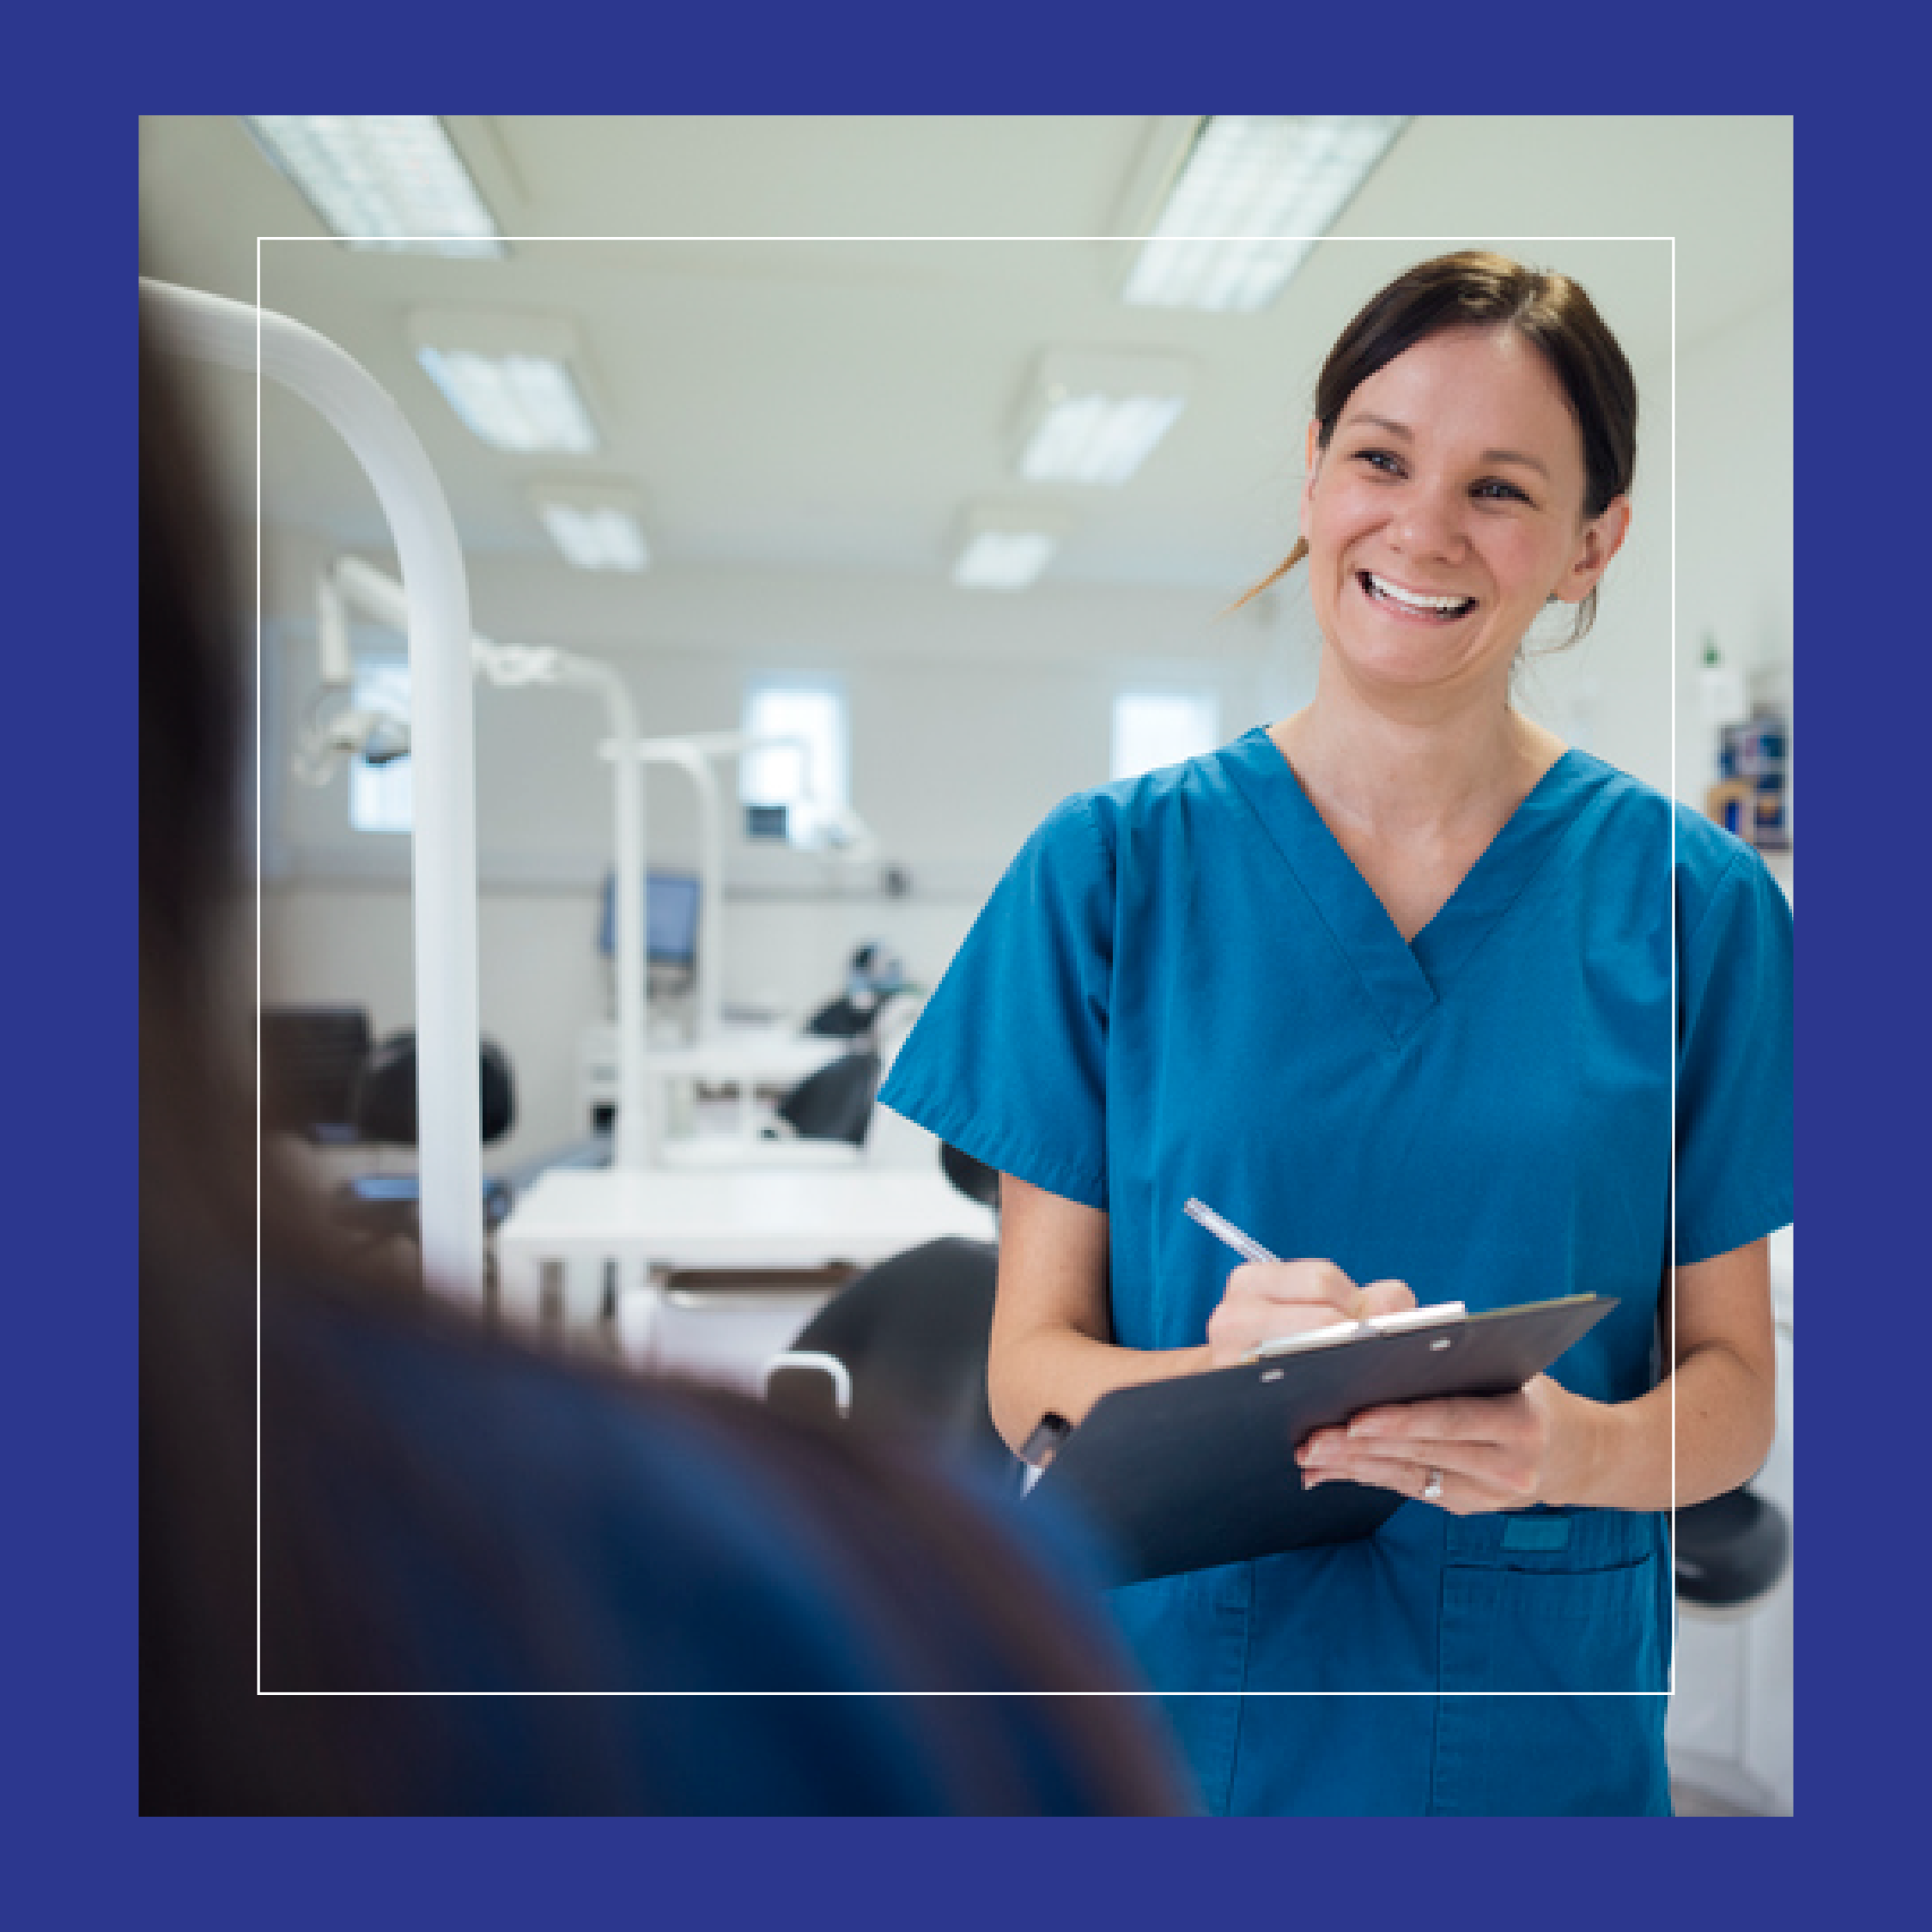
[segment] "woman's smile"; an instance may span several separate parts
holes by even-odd
[[[1364,569],[1357,572],[1357,581],[1369,599],[1406,620],[1437,627],[1461,620],[1474,612],[1479,602],[1474,597],[1451,592],[1429,592],[1411,587],[1389,576]]]

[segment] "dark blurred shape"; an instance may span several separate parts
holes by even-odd
[[[911,989],[899,956],[882,942],[872,941],[857,948],[848,965],[845,991],[819,1008],[806,1023],[806,1032],[828,1037],[874,1039],[881,1008],[894,995]]]
[[[356,1081],[370,1050],[372,1034],[367,1010],[354,1006],[264,1008],[260,1017],[266,1117],[269,1125],[328,1145],[355,1139],[354,1106]]]
[[[368,1057],[355,1084],[352,1116],[357,1137],[363,1141],[414,1147],[418,1141],[416,1035],[411,1030],[389,1036]],[[508,1060],[501,1048],[486,1038],[480,1042],[481,1141],[488,1145],[509,1133],[515,1121],[514,1084]]]
[[[1709,1611],[1735,1613],[1743,1609],[1774,1589],[1783,1575],[1789,1558],[1790,1529],[1782,1511],[1747,1486],[1675,1512],[1674,1567],[1678,1595],[1687,1606]]]
[[[817,1009],[805,1024],[805,1032],[823,1037],[854,1039],[870,1036],[876,1014],[876,1003],[861,1004],[842,993]]]
[[[940,1144],[940,1165],[949,1181],[963,1194],[998,1213],[1000,1203],[1000,1177],[997,1170],[950,1144]]]
[[[841,1141],[862,1147],[867,1136],[881,1076],[881,1059],[876,1052],[864,1050],[846,1054],[818,1068],[796,1084],[775,1107],[775,1112],[799,1138]]]
[[[993,1244],[945,1236],[920,1245],[876,1265],[833,1297],[805,1327],[768,1376],[767,1400],[784,1413],[810,1418],[848,1419],[858,1427],[919,1439],[942,1451],[1004,1461],[1012,1459],[993,1425],[987,1402],[987,1370],[998,1261]],[[817,1366],[789,1358],[828,1355],[843,1364],[849,1379],[849,1409],[840,1404],[836,1380]]]
[[[386,1038],[368,1055],[355,1084],[352,1104],[354,1139],[365,1145],[415,1147],[418,1145],[418,1065],[416,1032],[405,1030]],[[420,1182],[418,1175],[376,1173],[358,1176],[343,1183],[337,1194],[337,1215],[359,1237],[380,1241],[398,1237],[415,1242],[420,1231]],[[480,1139],[487,1145],[507,1135],[515,1122],[514,1084],[507,1054],[487,1038],[480,1042]],[[513,1189],[504,1179],[483,1178],[483,1208],[486,1230],[494,1230],[507,1216],[513,1204]]]
[[[1066,1555],[907,1455],[879,1454],[862,1432],[802,1426],[753,1401],[537,1355],[466,1313],[450,1295],[407,1296],[358,1254],[256,1124],[252,1077],[220,962],[235,853],[240,699],[232,611],[242,608],[214,539],[197,440],[144,331],[140,361],[140,1807],[150,1814],[1149,1813],[1188,1803],[1146,1698],[1082,1694],[1139,1687]],[[812,1696],[423,1695],[433,1692],[818,1692]]]

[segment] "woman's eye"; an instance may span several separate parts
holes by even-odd
[[[1476,486],[1475,495],[1493,501],[1512,501],[1528,503],[1530,500],[1523,491],[1513,484],[1501,479],[1488,479]]]
[[[1388,473],[1400,473],[1399,461],[1391,453],[1375,449],[1369,449],[1356,453],[1358,460]]]

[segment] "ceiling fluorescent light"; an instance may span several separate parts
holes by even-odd
[[[639,501],[629,492],[601,487],[547,483],[532,486],[528,494],[532,506],[568,562],[580,569],[638,573],[649,568],[650,552],[641,526]]]
[[[437,116],[244,116],[245,124],[277,167],[292,180],[328,227],[352,249],[499,258],[507,254],[499,228]]]
[[[984,531],[972,537],[957,558],[951,580],[961,587],[1012,591],[1028,586],[1041,574],[1057,545],[1054,539],[1042,532]]]
[[[1005,509],[983,505],[969,512],[951,572],[951,581],[963,588],[1014,591],[1028,586],[1042,574],[1068,528],[1064,519],[1027,507]]]
[[[577,348],[572,327],[560,319],[418,310],[409,318],[409,335],[418,360],[466,427],[490,447],[515,453],[593,453],[598,447],[597,433],[570,367]]]
[[[1183,359],[1170,356],[1054,350],[1043,356],[1027,400],[1018,469],[1028,480],[1120,485],[1134,473],[1176,419],[1186,402],[1192,369]]]
[[[1232,311],[1257,310],[1273,300],[1320,238],[1329,230],[1407,121],[1403,116],[1249,117],[1206,117],[1129,271],[1121,295],[1128,304]]]

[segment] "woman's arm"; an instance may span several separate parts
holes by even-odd
[[[1108,1217],[1103,1212],[1003,1174],[1001,1179],[999,1277],[988,1370],[989,1401],[995,1426],[1016,1455],[1044,1416],[1052,1413],[1071,1423],[1080,1421],[1101,1395],[1113,1389],[1204,1367],[1206,1348],[1166,1352],[1133,1351],[1113,1344],[1108,1304]]]
[[[1413,1294],[1400,1282],[1385,1281],[1358,1287],[1343,1271],[1325,1261],[1300,1261],[1235,1268],[1201,1345],[1168,1351],[1133,1350],[1114,1344],[1108,1304],[1109,1227],[1107,1214],[1003,1174],[999,1277],[988,1372],[989,1401],[995,1426],[1016,1454],[1048,1413],[1076,1424],[1109,1390],[1231,1364],[1258,1341],[1334,1321],[1413,1306]]]
[[[1308,1479],[1346,1479],[1420,1496],[1431,1469],[1442,1473],[1441,1506],[1460,1514],[1543,1504],[1650,1510],[1688,1506],[1735,1489],[1762,1467],[1775,1431],[1775,1349],[1766,1241],[1759,1242],[1676,1271],[1673,1371],[1644,1396],[1614,1406],[1589,1400],[1540,1376],[1516,1395],[1412,1403],[1364,1412],[1342,1430],[1318,1431],[1298,1452]]]

